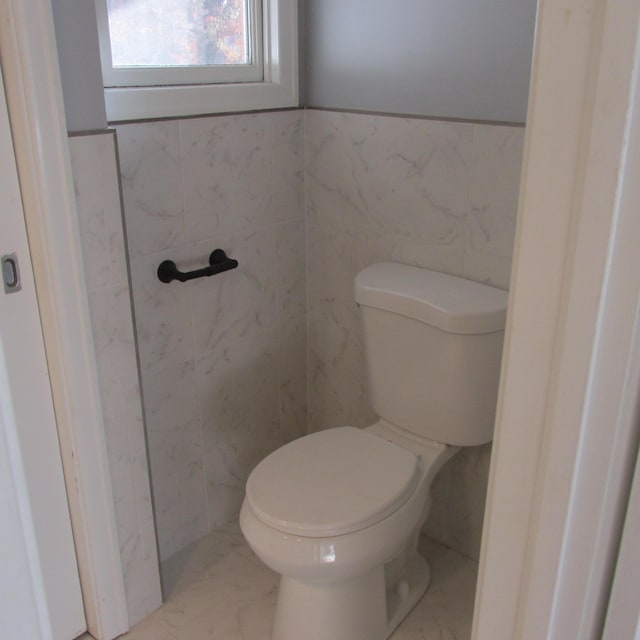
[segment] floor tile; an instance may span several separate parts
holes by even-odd
[[[233,524],[217,529],[164,563],[163,572],[166,602],[163,606],[123,636],[119,640],[269,640],[277,593],[278,577],[263,565],[246,545],[237,525]],[[432,572],[432,581],[429,590],[392,636],[392,640],[466,640],[470,638],[474,595],[477,576],[477,563],[437,543],[422,539],[422,551],[429,561]]]

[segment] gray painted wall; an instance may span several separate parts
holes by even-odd
[[[306,101],[308,106],[351,109],[492,121],[525,122],[537,0],[306,0]]]
[[[301,34],[301,102],[309,106],[496,121],[524,122],[526,114],[536,4],[533,0],[300,0],[300,11],[307,30]],[[52,0],[59,52],[65,106],[69,131],[102,129],[106,124],[94,3],[90,0]]]
[[[94,1],[90,0],[52,0],[52,5],[55,27],[65,109],[68,130],[73,132],[97,130],[107,127],[107,121],[105,109]]]

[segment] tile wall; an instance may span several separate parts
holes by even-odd
[[[306,431],[347,424],[365,426],[375,420],[367,402],[359,319],[353,296],[353,278],[359,269],[375,261],[391,260],[420,265],[508,287],[523,138],[523,128],[310,110],[276,112],[121,125],[117,131],[149,451],[161,559],[167,558],[214,527],[236,518],[249,470],[269,451]],[[131,619],[136,622],[159,603],[152,522],[122,234],[112,134],[70,138],[84,250],[93,257],[86,264],[123,561]],[[434,502],[427,533],[471,557],[478,557],[490,452],[487,446],[463,451],[442,470],[434,486]],[[184,270],[203,266],[216,246],[241,262],[237,270],[184,284],[158,282],[155,271],[162,260],[173,259]]]
[[[135,311],[160,556],[164,560],[213,528],[237,518],[249,472],[264,455],[306,431],[306,319],[303,148],[303,112],[295,110],[121,125],[117,129]],[[186,283],[162,284],[155,275],[159,263],[170,258],[184,271],[205,266],[212,250],[219,247],[239,261],[239,269]]]
[[[117,171],[114,132],[69,138],[85,272],[102,404],[108,457],[130,625],[137,623],[161,604],[161,598],[156,545],[134,337]]]
[[[377,419],[368,407],[359,314],[353,299],[353,280],[359,269],[378,261],[395,261],[422,266],[507,288],[509,283],[524,133],[524,128],[313,110],[307,110],[305,123],[308,308],[308,343],[309,427],[311,431],[338,425],[366,426]],[[427,528],[429,535],[470,557],[478,558],[491,446],[463,450],[441,471],[433,487],[434,502]]]

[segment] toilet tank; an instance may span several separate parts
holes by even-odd
[[[461,278],[412,266],[390,263],[370,265],[358,274],[355,281],[355,298],[360,307],[364,333],[370,399],[373,409],[381,418],[416,435],[443,443],[461,446],[479,445],[491,441],[493,433],[508,294],[503,290]]]

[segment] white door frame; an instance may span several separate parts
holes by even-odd
[[[2,77],[0,72],[0,210],[2,214],[2,227],[0,235],[0,255],[15,255],[20,283],[13,288],[0,286],[0,458],[0,511],[2,522],[0,533],[0,636],[6,640],[33,638],[69,640],[87,630],[57,434],[57,429],[20,192],[19,183]]]
[[[0,54],[35,278],[55,407],[87,621],[89,632],[99,640],[110,640],[128,629],[128,619],[106,448],[78,226],[50,0],[3,0],[0,4]]]
[[[614,640],[627,639],[640,640],[640,600],[637,596],[637,583],[640,572],[640,555],[638,551],[638,541],[640,537],[640,456],[636,463],[632,490],[630,496],[629,507],[627,511],[621,545],[602,640]]]
[[[640,109],[637,99],[640,0],[540,0],[508,324],[473,631],[473,640],[599,639],[637,441],[636,405],[640,372],[636,333],[640,328],[638,305],[640,298],[640,220],[637,209],[638,164],[630,159],[630,137],[640,124]]]

